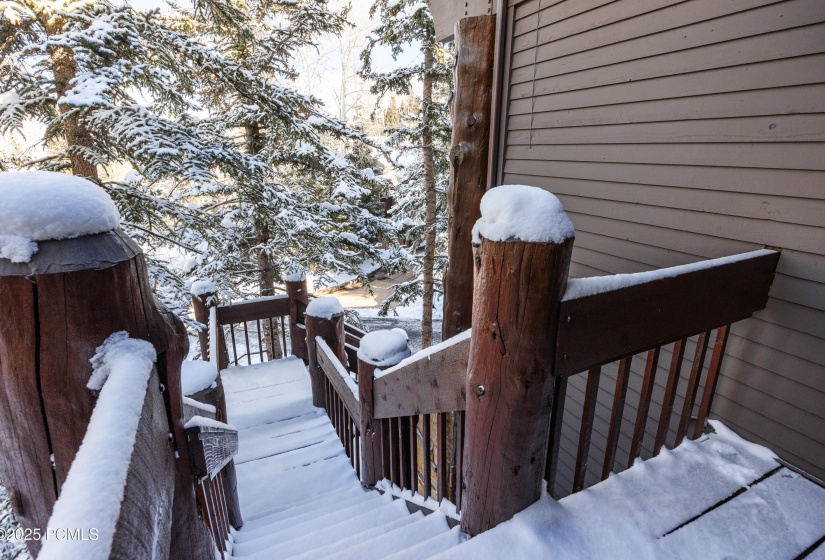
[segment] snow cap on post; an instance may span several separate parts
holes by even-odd
[[[497,242],[517,241],[539,243],[554,243],[559,244],[574,236],[574,228],[557,197],[545,190],[535,187],[523,185],[503,185],[487,191],[480,203],[481,217],[473,227],[473,245],[481,244],[481,238]]]
[[[408,345],[406,333],[397,329],[390,330],[380,330],[367,333],[362,339],[357,353],[359,360],[378,367],[389,367],[397,364],[402,360],[410,356],[411,352]]]
[[[286,282],[301,282],[306,279],[305,270],[299,263],[293,261],[287,266],[286,273],[282,279]]]
[[[190,288],[190,294],[197,297],[208,294],[213,294],[217,293],[217,288],[213,281],[209,279],[204,279],[193,282]]]
[[[111,231],[119,227],[120,217],[117,209],[111,199],[101,187],[85,179],[61,173],[42,171],[0,173],[0,258],[5,258],[17,263],[30,262],[31,258],[37,251],[37,241],[68,239]]]
[[[310,316],[330,320],[333,316],[343,314],[344,310],[337,298],[333,297],[321,297],[311,300],[306,309],[306,314]]]

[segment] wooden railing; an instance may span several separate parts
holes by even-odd
[[[385,478],[400,487],[440,501],[445,498],[460,507],[460,476],[462,460],[464,424],[464,397],[470,333],[421,352],[383,370],[359,360],[357,354],[363,332],[345,324],[346,352],[346,367],[331,349],[330,345],[321,337],[307,343],[316,345],[315,353],[318,366],[325,376],[325,408],[360,479],[370,486]],[[450,424],[455,430],[455,447],[451,449],[448,443],[447,428]]]
[[[685,437],[696,439],[702,434],[712,405],[731,325],[765,307],[779,253],[771,250],[752,253],[693,266],[694,270],[679,267],[637,275],[632,285],[587,296],[587,287],[605,281],[601,279],[572,280],[560,305],[553,385],[554,400],[546,472],[549,493],[559,493],[557,469],[562,439],[568,379],[584,371],[587,379],[578,427],[578,439],[572,487],[561,490],[576,492],[586,487],[588,467],[593,470],[594,462],[590,452],[603,367],[617,360],[616,375],[600,467],[598,480],[605,480],[610,473],[632,465],[645,448],[645,458],[658,455],[663,448],[679,445]],[[650,406],[663,352],[670,355],[658,416],[651,419]],[[628,386],[633,370],[634,356],[643,354],[645,367],[636,374],[642,377],[638,400],[634,403],[627,402]],[[626,409],[635,404],[635,420],[631,430],[621,430]],[[628,455],[626,463],[617,466],[617,454],[621,438]],[[685,387],[681,407],[675,407],[679,386]],[[691,359],[684,357],[690,345],[694,346]],[[652,444],[645,447],[646,436],[652,437]]]

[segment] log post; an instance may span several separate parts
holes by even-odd
[[[172,445],[180,454],[174,469],[174,499],[170,516],[171,558],[194,559],[211,557],[213,546],[207,528],[199,519],[183,424],[180,365],[188,350],[188,338],[184,325],[151,294],[144,258],[138,245],[118,229],[110,231],[68,239],[38,242],[37,252],[26,262],[14,262],[0,257],[0,365],[0,385],[3,389],[0,405],[0,442],[15,453],[0,453],[0,477],[9,490],[18,518],[24,528],[45,530],[52,509],[85,434],[97,398],[86,386],[93,369],[90,361],[97,349],[113,332],[125,331],[132,337],[150,341],[157,352],[158,392],[162,390],[168,431],[174,434]],[[78,203],[71,184],[65,190],[67,199],[50,200],[55,207]],[[39,551],[39,541],[28,541],[31,553]],[[66,175],[54,174],[56,183],[63,187]],[[29,186],[33,192],[46,183]],[[172,447],[165,451],[174,456]]]
[[[362,445],[362,459],[361,480],[364,485],[373,486],[384,477],[384,460],[388,455],[383,448],[383,422],[374,418],[374,374],[377,367],[386,368],[396,365],[410,353],[406,338],[393,331],[381,330],[368,333],[362,338],[358,353],[358,371],[359,401],[361,409],[361,418],[360,429]]]
[[[194,316],[195,320],[204,325],[204,328],[198,330],[198,336],[202,359],[205,361],[211,360],[210,351],[209,329],[210,317],[210,309],[217,306],[219,302],[216,289],[211,282],[202,282],[207,285],[206,290],[200,289],[199,283],[195,282],[192,288],[192,299]],[[217,330],[218,334],[218,370],[221,371],[226,368],[229,364],[228,352],[225,340],[225,336],[222,328],[219,326]]]
[[[487,185],[488,161],[496,19],[494,15],[462,18],[455,26],[456,62],[454,69],[454,91],[451,104],[452,124],[452,143],[450,157],[451,172],[448,193],[449,220],[448,225],[448,267],[444,279],[444,309],[442,327],[442,340],[447,339],[471,327],[472,317],[473,293],[473,261],[471,232],[473,225],[480,216],[480,202],[483,195],[493,185]]]
[[[309,303],[309,296],[306,278],[303,271],[296,271],[285,277],[285,286],[290,305],[289,324],[292,355],[300,358],[308,365],[305,316],[306,308]]]
[[[344,320],[344,311],[337,298],[331,297],[315,298],[306,308],[306,339],[308,366],[312,387],[313,405],[319,408],[324,408],[326,404],[325,375],[317,361],[316,338],[320,336],[327,344],[338,359],[342,364],[346,364]]]
[[[470,356],[467,382],[466,437],[462,494],[463,498],[461,527],[464,532],[475,536],[510,518],[539,499],[545,467],[553,391],[553,369],[559,305],[566,286],[573,241],[573,229],[558,200],[549,193],[532,187],[499,187],[488,192],[485,198],[497,193],[484,209],[498,214],[486,222],[484,214],[476,226],[480,236],[475,252],[475,295]]]

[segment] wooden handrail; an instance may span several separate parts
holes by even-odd
[[[226,424],[200,416],[194,416],[187,424],[186,431],[189,450],[194,473],[199,479],[206,477],[213,478],[227,465],[238,452],[238,434],[237,430]],[[203,419],[210,422],[204,424]],[[197,423],[200,418],[201,422]]]
[[[719,259],[717,264],[689,272],[676,274],[681,267],[654,271],[653,280],[597,294],[563,300],[561,304],[554,375],[563,376],[579,372],[744,319],[766,306],[769,291],[780,254],[775,251],[757,251],[739,260]],[[662,278],[672,270],[674,275]]]
[[[286,295],[278,295],[274,296],[268,296],[225,304],[218,305],[218,321],[219,325],[225,325],[284,316],[288,316],[290,311],[289,304],[289,297]]]
[[[337,358],[324,340],[320,337],[316,337],[317,351],[317,360],[327,379],[338,396],[340,397],[350,416],[354,422],[360,423],[361,417],[361,408],[359,402],[358,391],[356,382],[351,378],[349,373]]]
[[[415,415],[461,411],[466,409],[466,383],[471,331],[468,330],[460,335],[410,356],[396,366],[376,373],[374,384],[375,405],[374,417],[380,419]]]

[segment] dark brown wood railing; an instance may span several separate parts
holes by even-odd
[[[588,469],[593,470],[595,459],[590,453],[603,367],[617,361],[616,378],[608,421],[604,454],[601,458],[599,480],[604,480],[612,472],[631,466],[642,452],[647,435],[653,438],[645,457],[657,456],[663,448],[678,446],[685,438],[696,439],[702,435],[713,401],[731,325],[765,307],[779,252],[761,251],[737,260],[663,278],[661,272],[652,280],[601,293],[562,300],[560,306],[553,392],[555,397],[551,421],[551,435],[546,466],[546,477],[550,494],[576,492],[585,488]],[[561,489],[556,476],[569,377],[583,372],[587,379],[577,436],[578,442],[571,488]],[[627,402],[628,386],[636,356],[641,357],[645,366],[636,374],[642,377],[638,400],[634,403]],[[659,368],[667,370],[658,417],[650,418],[650,406]],[[625,409],[635,403],[635,422],[622,431]],[[629,447],[626,464],[617,465],[617,455],[620,439]],[[685,387],[681,408],[676,405],[679,386]],[[671,355],[668,365],[660,364],[663,351]],[[693,345],[692,357],[687,351]]]

